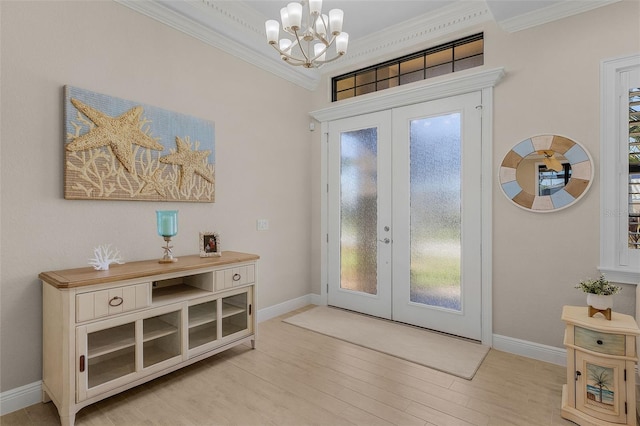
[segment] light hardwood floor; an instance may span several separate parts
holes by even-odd
[[[442,425],[574,425],[560,417],[561,389],[565,379],[565,368],[494,350],[490,351],[474,378],[469,381],[293,326],[282,322],[282,318],[297,313],[292,313],[259,324],[256,350],[241,346],[85,408],[77,414],[77,426],[148,425]],[[23,425],[58,425],[59,421],[54,404],[35,405],[0,417],[2,426]]]

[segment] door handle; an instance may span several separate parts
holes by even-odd
[[[385,240],[380,240],[378,241],[382,242],[386,244],[388,244],[392,241],[388,238],[383,239]]]

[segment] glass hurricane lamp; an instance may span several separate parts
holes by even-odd
[[[157,221],[157,231],[160,236],[164,238],[165,243],[164,250],[164,257],[158,261],[161,263],[172,263],[177,261],[178,259],[173,257],[172,250],[173,246],[170,246],[171,237],[177,235],[178,229],[178,222],[177,220],[178,210],[166,210],[162,211],[156,211]]]

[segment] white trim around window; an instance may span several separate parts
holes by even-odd
[[[600,262],[599,270],[611,281],[619,283],[640,284],[640,250],[628,249],[628,104],[628,92],[632,76],[640,74],[640,53],[629,56],[601,61],[601,121],[600,150],[601,158],[600,171],[601,187]]]

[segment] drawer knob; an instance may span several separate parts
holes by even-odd
[[[600,340],[598,340],[595,342],[599,345],[602,345],[603,343],[603,341],[599,339]]]
[[[239,281],[241,279],[241,275],[239,273],[235,273],[237,274],[234,274],[232,278],[234,282],[235,281]]]
[[[118,296],[116,296],[109,300],[109,306],[115,307],[120,306],[123,302],[123,298]]]

